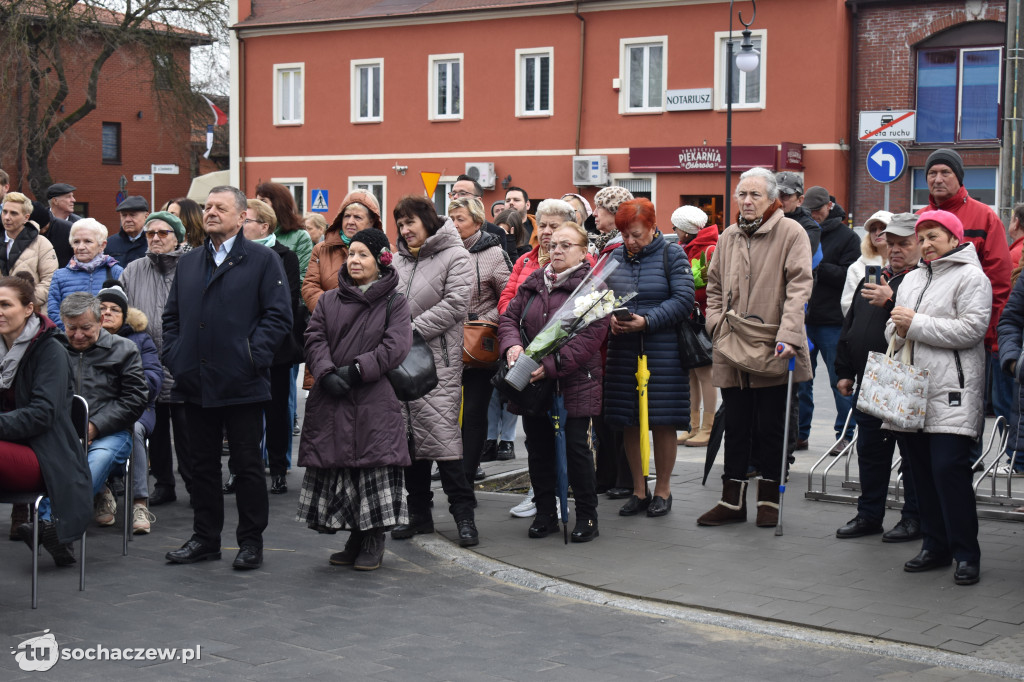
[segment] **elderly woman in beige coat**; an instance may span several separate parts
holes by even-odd
[[[765,368],[767,374],[745,372],[731,365],[715,345],[712,380],[721,390],[724,407],[725,431],[725,464],[722,499],[698,520],[698,524],[711,526],[746,521],[746,475],[751,454],[755,455],[763,477],[758,481],[756,525],[760,527],[776,527],[778,519],[779,481],[784,474],[781,461],[785,426],[789,415],[785,414],[788,359],[796,357],[794,382],[809,380],[812,376],[804,327],[804,307],[812,291],[812,256],[805,230],[795,221],[784,217],[773,173],[757,167],[742,174],[735,194],[739,210],[738,221],[722,233],[708,272],[707,299],[707,329],[717,341],[726,326],[723,321],[727,312],[778,327],[775,339],[775,358]]]
[[[463,324],[466,318],[471,288],[475,280],[469,254],[452,222],[438,216],[431,201],[423,196],[407,196],[399,201],[393,211],[399,236],[394,265],[400,279],[398,290],[407,298],[414,330],[419,332],[432,350],[439,382],[437,387],[422,399],[403,404],[410,436],[409,447],[413,462],[404,473],[410,523],[395,526],[392,532],[393,539],[405,539],[417,534],[432,533],[430,474],[433,463],[437,463],[450,511],[456,521],[461,546],[471,546],[479,543],[475,523],[475,496],[462,467],[462,435],[458,424],[461,399]]]

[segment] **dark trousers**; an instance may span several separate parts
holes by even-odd
[[[761,388],[722,388],[725,424],[724,447],[725,457],[723,479],[745,480],[751,459],[757,463],[763,478],[776,481],[780,478],[784,429],[789,416],[785,412],[787,384]]]
[[[909,463],[917,495],[921,519],[921,528],[924,538],[922,549],[942,554],[952,554],[957,561],[979,561],[978,525],[975,494],[973,489],[970,454],[972,442],[970,437],[950,434],[899,433],[897,437],[905,462]]]
[[[488,424],[488,412],[492,390],[490,380],[496,371],[489,369],[465,367],[462,375],[463,397],[462,434],[463,450],[463,467],[467,481],[473,480],[480,461],[483,447],[486,440]]]
[[[155,481],[154,487],[167,488],[173,490],[176,486],[173,466],[175,452],[178,460],[178,472],[184,483],[187,491],[191,493],[192,468],[189,432],[187,426],[185,405],[180,403],[165,403],[157,402],[155,408],[156,419],[154,431],[150,436],[149,451],[149,466]],[[173,427],[173,451],[171,436]]]
[[[285,475],[289,464],[288,459],[289,442],[292,431],[292,418],[289,409],[289,385],[292,381],[291,365],[275,365],[270,368],[271,390],[271,400],[263,405],[264,418],[266,426],[266,439],[267,459],[272,477]]]
[[[556,467],[555,432],[549,416],[523,416],[523,425],[528,441],[528,465],[538,516],[554,516],[556,512]],[[597,501],[594,468],[587,440],[590,417],[576,417],[565,419],[565,439],[568,482],[572,489],[575,502],[576,520],[597,519]]]
[[[462,460],[437,461],[442,487],[448,498],[450,512],[456,521],[474,518],[475,495],[464,473]],[[431,518],[430,503],[434,494],[430,486],[430,475],[434,460],[418,459],[405,469],[405,484],[410,516],[414,515],[427,518]]]
[[[194,503],[194,537],[205,545],[220,546],[224,519],[224,501],[221,464],[223,437],[226,429],[230,452],[229,463],[235,478],[235,497],[238,514],[237,541],[239,545],[252,545],[262,548],[262,534],[268,524],[269,502],[260,444],[263,433],[263,406],[259,402],[212,408],[207,408],[191,403],[186,403],[186,416],[192,434],[193,470],[192,492]]]
[[[884,517],[893,456],[897,440],[896,433],[882,429],[882,421],[855,408],[854,417],[858,426],[857,453],[861,493],[858,499],[858,515],[872,523],[881,523]],[[919,516],[917,497],[913,481],[913,474],[904,457],[901,467],[903,475],[904,501],[901,517],[917,520]]]
[[[596,490],[607,490],[614,487],[633,489],[633,482],[625,452],[622,430],[612,428],[606,425],[603,415],[592,418],[593,427],[598,443],[596,458],[596,471],[595,476]]]

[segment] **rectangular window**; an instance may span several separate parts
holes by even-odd
[[[383,117],[382,104],[383,82],[383,58],[373,60],[352,60],[352,122],[381,122]]]
[[[553,83],[552,74],[553,48],[537,48],[531,49],[516,50],[517,61],[516,68],[516,77],[518,85],[517,116],[550,116],[553,112]]]
[[[279,125],[298,125],[303,123],[303,96],[304,64],[279,64],[274,66],[275,77],[274,84],[274,124]]]
[[[970,196],[997,211],[998,169],[994,167],[966,167],[963,185],[968,188]],[[912,174],[912,200],[911,211],[916,211],[927,206],[929,199],[929,193],[924,168],[914,168]]]
[[[620,84],[620,95],[622,99],[620,113],[659,113],[664,110],[664,93],[666,88],[667,36],[648,38],[624,39],[620,40],[620,50],[622,57]]]
[[[429,78],[430,120],[459,119],[463,118],[463,103],[462,94],[463,72],[463,54],[450,54],[448,55],[433,55],[429,56],[430,71]]]
[[[447,208],[449,201],[449,195],[456,181],[453,177],[452,179],[444,180],[439,181],[432,198],[437,213],[441,216],[447,216]]]
[[[307,183],[307,178],[271,178],[271,182],[275,182],[283,185],[288,188],[292,194],[295,201],[297,212],[300,216],[306,212],[305,194]]]
[[[383,225],[386,226],[387,220],[389,213],[386,209],[387,204],[385,191],[386,181],[384,177],[376,176],[378,177],[349,177],[349,190],[363,190],[368,192],[376,198],[381,209],[381,217]]]
[[[613,185],[625,188],[632,194],[634,198],[645,198],[654,202],[654,175],[649,175],[629,174],[627,175],[613,175],[611,178]]]
[[[728,88],[729,71],[731,71],[732,81],[731,101],[734,109],[751,108],[749,109],[765,108],[766,46],[766,30],[752,30],[751,42],[754,49],[758,54],[757,66],[750,72],[740,70],[736,64],[736,57],[742,52],[742,35],[738,32],[733,32],[732,43],[732,57],[729,56],[729,32],[719,32],[715,33],[718,52],[715,67],[716,99],[715,103],[716,109],[727,109],[726,93]]]
[[[102,162],[106,164],[120,164],[122,159],[121,152],[121,124],[114,122],[102,122]]]
[[[917,143],[951,143],[961,141],[994,140],[999,139],[1000,113],[1000,78],[1002,47],[985,48],[942,48],[919,51],[917,69]]]

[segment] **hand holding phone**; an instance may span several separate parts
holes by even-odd
[[[620,308],[615,308],[612,312],[616,319],[623,322],[629,322],[632,318],[632,313],[625,307],[618,307]]]

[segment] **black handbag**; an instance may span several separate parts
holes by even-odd
[[[435,388],[439,382],[432,352],[426,341],[417,330],[412,330],[413,343],[406,357],[398,367],[387,372],[386,375],[400,401],[407,402],[422,398]],[[395,293],[388,300],[385,322],[385,331],[388,325],[393,301],[399,294]]]
[[[520,392],[504,380],[510,368],[507,359],[507,354],[503,354],[498,364],[497,370],[491,381],[492,386],[498,391],[501,397],[515,404],[523,414],[530,416],[538,416],[546,413],[551,406],[555,381],[555,377],[546,377],[540,381],[530,383]],[[519,321],[520,337],[524,348],[529,344],[524,327],[525,315],[537,294],[533,294],[527,301]]]
[[[675,328],[681,366],[685,372],[712,364],[712,340],[706,330],[706,321],[704,315],[700,313],[699,306],[695,303],[691,315],[677,324]],[[665,246],[663,258],[666,280],[670,282],[670,275],[668,261],[668,245]]]

